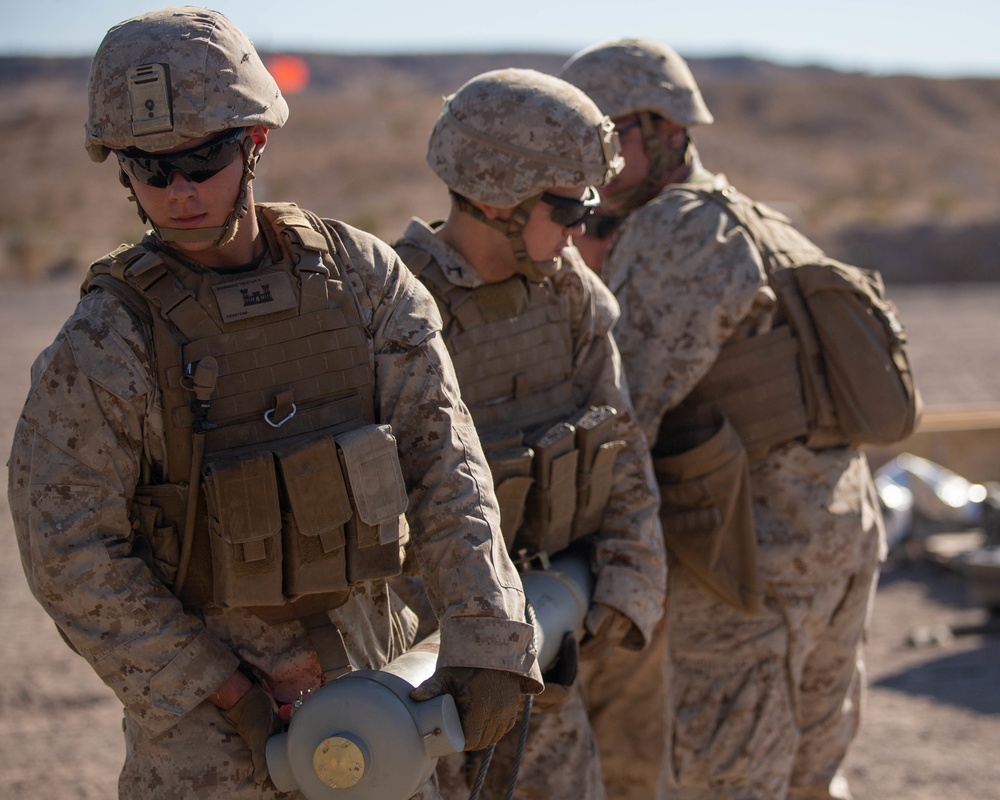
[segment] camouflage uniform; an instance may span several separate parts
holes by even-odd
[[[577,406],[608,405],[618,409],[616,437],[629,443],[616,459],[615,479],[601,531],[597,536],[596,565],[597,583],[593,600],[624,612],[641,634],[642,645],[649,641],[662,614],[663,581],[662,540],[656,513],[657,495],[650,471],[647,447],[633,419],[630,399],[621,373],[619,356],[611,330],[618,313],[617,303],[595,274],[583,264],[573,247],[563,250],[563,268],[544,280],[549,293],[554,294],[571,324],[574,360],[573,391]],[[568,699],[555,710],[533,710],[526,750],[521,763],[517,798],[604,798],[600,763],[579,680],[567,688]],[[434,227],[415,219],[395,246],[406,256],[417,250],[430,256],[453,284],[472,291],[485,284],[473,265],[434,235]],[[514,758],[518,726],[499,743],[484,791],[484,797],[502,797]],[[618,649],[588,666],[616,684],[631,679],[618,665],[630,663],[634,656],[629,650]],[[462,340],[449,334],[456,328],[447,308],[441,305],[445,342],[454,356]],[[445,796],[457,800],[469,791],[462,785]]]
[[[508,546],[531,557],[540,552],[555,555],[581,538],[590,546],[595,588],[584,620],[583,659],[594,659],[595,668],[622,681],[619,655],[645,646],[662,615],[665,565],[656,489],[647,446],[635,422],[612,330],[619,312],[613,296],[566,241],[597,204],[596,184],[604,184],[623,164],[609,119],[575,86],[531,70],[507,69],[482,74],[448,97],[428,143],[427,162],[453,193],[449,219],[432,225],[414,219],[395,248],[433,294],[444,319],[444,338],[494,472]],[[606,796],[587,707],[570,653],[557,657],[558,670],[533,710],[523,759],[518,754],[518,725],[498,743],[484,789],[486,798],[504,797],[510,775],[520,766],[516,797],[600,800]],[[609,420],[610,439],[602,439],[602,466],[577,440],[558,470],[545,471],[545,446],[534,437],[593,406],[618,410]],[[446,797],[467,797],[477,761],[458,758],[438,769]],[[507,472],[512,452],[525,454],[535,471],[516,477],[527,496],[508,489],[514,481]],[[529,254],[529,231],[542,237],[552,249]],[[578,190],[573,197],[553,196],[554,190]]]
[[[163,442],[153,358],[146,332],[115,298],[100,289],[84,297],[54,342],[34,364],[31,390],[17,428],[10,463],[9,497],[25,571],[35,595],[67,637],[123,702],[129,751],[121,782],[122,797],[258,797],[249,775],[249,751],[205,698],[242,662],[257,670],[281,701],[320,683],[317,657],[299,621],[271,625],[245,610],[211,608],[191,614],[131,551],[129,503],[144,457],[158,466]],[[352,260],[377,373],[377,408],[397,437],[409,498],[414,547],[421,562],[438,566],[425,576],[442,620],[441,663],[501,669],[534,676],[530,628],[524,624],[520,583],[503,549],[487,471],[471,421],[460,402],[450,362],[441,342],[435,304],[388,247],[367,234],[338,224]],[[411,645],[417,620],[381,581],[355,589],[348,603],[329,614],[344,636],[353,668],[379,668]]]
[[[163,448],[158,395],[147,334],[117,299],[100,290],[86,295],[57,338],[34,364],[32,387],[17,428],[10,463],[9,496],[24,568],[33,592],[72,643],[123,701],[129,754],[122,776],[122,796],[258,796],[249,775],[249,752],[212,706],[201,702],[242,662],[256,669],[280,699],[287,701],[320,682],[317,657],[299,622],[268,624],[245,610],[210,608],[199,614],[186,613],[176,599],[131,552],[128,501],[146,456],[156,465]],[[378,375],[377,404],[381,419],[393,427],[410,498],[413,543],[421,562],[440,566],[426,577],[442,619],[441,663],[493,668],[534,675],[530,628],[524,624],[519,580],[500,544],[497,511],[473,425],[460,403],[450,363],[441,343],[433,301],[386,246],[360,231],[338,226],[358,271],[355,275]],[[329,614],[342,633],[354,668],[379,668],[412,643],[416,619],[380,581],[354,591],[349,602]]]
[[[813,450],[791,441],[751,466],[751,486],[764,605],[755,615],[738,611],[706,592],[672,559],[668,598],[668,755],[659,796],[674,798],[812,798],[849,796],[837,770],[857,729],[864,681],[861,648],[883,547],[883,532],[870,473],[863,453],[848,449]],[[641,426],[654,442],[664,413],[676,406],[710,369],[722,345],[752,316],[759,289],[765,281],[759,255],[748,239],[720,207],[689,190],[728,186],[726,179],[697,168],[687,183],[668,186],[659,196],[630,215],[611,248],[602,273],[623,307],[616,331]]]
[[[762,605],[756,613],[739,610],[708,592],[670,552],[664,669],[667,748],[655,796],[677,800],[812,800],[851,797],[840,766],[858,727],[864,688],[862,648],[884,546],[884,531],[867,461],[861,451],[845,448],[814,450],[793,439],[750,464],[750,495]],[[769,329],[774,304],[758,251],[723,209],[696,191],[729,187],[725,177],[704,171],[686,130],[713,121],[683,60],[667,47],[645,40],[624,39],[588,48],[567,61],[561,76],[590,93],[605,112],[621,120],[637,113],[650,165],[645,184],[638,184],[624,210],[631,209],[608,250],[601,274],[622,305],[622,315],[615,329],[640,426],[655,448],[664,416],[689,395],[716,362],[724,343]],[[678,151],[658,151],[651,119],[653,113],[684,129],[685,145]],[[619,742],[602,741],[602,747],[633,746],[631,719],[608,720],[609,732],[618,724]],[[797,245],[809,253],[817,249],[802,236]],[[681,183],[669,181],[672,174],[686,174]]]
[[[33,364],[31,388],[15,432],[9,464],[9,498],[22,564],[32,592],[66,639],[122,701],[127,754],[119,785],[122,798],[283,798],[252,761],[244,730],[210,701],[239,666],[281,704],[320,684],[327,667],[297,613],[276,617],[209,600],[185,605],[172,592],[156,554],[141,549],[136,531],[146,517],[137,492],[170,489],[164,477],[177,473],[173,445],[192,437],[192,422],[180,423],[164,401],[173,385],[159,368],[173,343],[152,336],[163,327],[143,319],[146,300],[119,287],[121,274],[113,282],[92,285],[53,342]],[[440,335],[440,319],[433,300],[383,241],[339,222],[322,221],[330,237],[309,231],[321,240],[343,242],[337,264],[350,288],[323,277],[321,262],[314,265],[328,316],[341,310],[333,301],[348,297],[359,318],[325,339],[324,353],[347,351],[356,332],[358,362],[372,415],[395,436],[412,531],[410,542],[442,630],[438,666],[512,672],[496,684],[511,711],[517,698],[511,682],[530,693],[542,689],[531,627],[525,623],[523,589],[505,550],[488,468]],[[241,220],[257,220],[238,242],[260,246],[260,258],[238,271],[240,279],[284,275],[304,252],[287,249],[262,207],[253,207],[250,183],[258,154],[247,126],[281,127],[288,109],[248,39],[219,13],[186,6],[130,19],[109,31],[92,71],[87,147],[96,162],[118,150],[124,184],[165,188],[176,178],[170,167],[211,172],[183,177],[191,185],[210,179],[242,154],[243,174],[233,210],[222,227],[173,229],[156,226],[132,252],[166,270],[191,310],[213,308],[212,282],[222,273],[164,246],[164,242],[211,242],[207,250],[218,253],[236,241]],[[348,668],[380,668],[412,644],[418,620],[382,579],[355,581],[342,605],[310,615],[329,620],[342,637]],[[291,351],[274,347],[260,373],[272,383],[252,389],[265,395],[311,375],[301,346],[303,309],[296,301],[281,318],[283,331],[300,331]],[[224,145],[198,144],[199,155],[156,155],[227,128],[244,129],[240,150],[227,159],[211,161]],[[239,341],[272,342],[253,319]],[[276,712],[269,706],[268,718],[253,729],[265,735]],[[125,87],[121,77],[135,68],[141,78]],[[121,151],[135,146],[142,152],[129,163]],[[431,780],[417,796],[438,797]],[[114,255],[101,262],[122,267]]]

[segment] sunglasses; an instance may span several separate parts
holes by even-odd
[[[554,223],[567,228],[573,228],[585,223],[600,204],[600,197],[595,187],[589,186],[583,199],[564,197],[546,192],[541,195],[541,200],[551,207],[550,218]]]
[[[145,185],[160,189],[168,187],[174,173],[178,172],[191,182],[201,183],[213,177],[231,164],[242,151],[244,129],[237,128],[201,145],[180,152],[163,155],[155,155],[133,148],[116,151],[120,167],[131,178]]]

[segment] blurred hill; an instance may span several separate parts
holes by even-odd
[[[844,73],[817,67],[787,67],[744,58],[691,59],[692,68],[717,123],[695,131],[706,166],[726,173],[736,186],[757,199],[776,204],[797,219],[803,230],[841,259],[880,269],[890,283],[994,280],[1000,270],[1000,79],[941,79]],[[361,56],[302,54],[312,77],[305,91],[289,96],[290,122],[271,138],[258,172],[258,200],[293,200],[324,215],[338,217],[392,241],[413,214],[432,219],[447,210],[446,193],[423,161],[426,139],[446,95],[481,71],[513,65],[557,73],[567,54],[498,53],[461,55]],[[82,147],[89,59],[0,58],[0,115],[8,141],[3,154],[5,190],[0,197],[0,276],[41,276],[80,271],[92,259],[141,234],[143,228],[115,178],[114,163],[92,164]]]

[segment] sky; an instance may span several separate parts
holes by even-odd
[[[208,6],[226,14],[251,37],[258,49],[270,51],[386,54],[485,51],[543,51],[569,54],[598,41],[623,36],[642,36],[658,39],[688,57],[743,55],[795,66],[816,65],[875,74],[907,73],[932,77],[1000,76],[1000,1],[987,0],[701,0],[693,3],[664,0],[549,0],[490,2],[467,0],[209,0]],[[108,28],[119,21],[170,2],[129,0],[0,0],[0,55],[92,55]]]

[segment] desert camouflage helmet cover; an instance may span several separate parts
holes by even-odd
[[[624,165],[613,126],[590,98],[577,88],[553,76],[533,70],[512,68],[483,73],[464,84],[456,93],[447,98],[428,142],[427,163],[449,188],[470,199],[501,208],[511,208],[552,188],[606,184]]]
[[[211,10],[187,6],[153,11],[122,22],[108,31],[92,63],[88,88],[89,110],[86,128],[86,147],[93,161],[105,161],[109,151],[134,147],[151,153],[179,146],[186,141],[227,129],[261,125],[278,129],[287,119],[288,107],[273,77],[268,73],[250,40],[226,16]]]
[[[561,68],[560,77],[585,91],[605,113],[615,118],[642,111],[651,111],[685,128],[700,124],[711,124],[713,120],[687,63],[672,49],[653,40],[637,38],[625,38],[596,44],[577,53]]]

